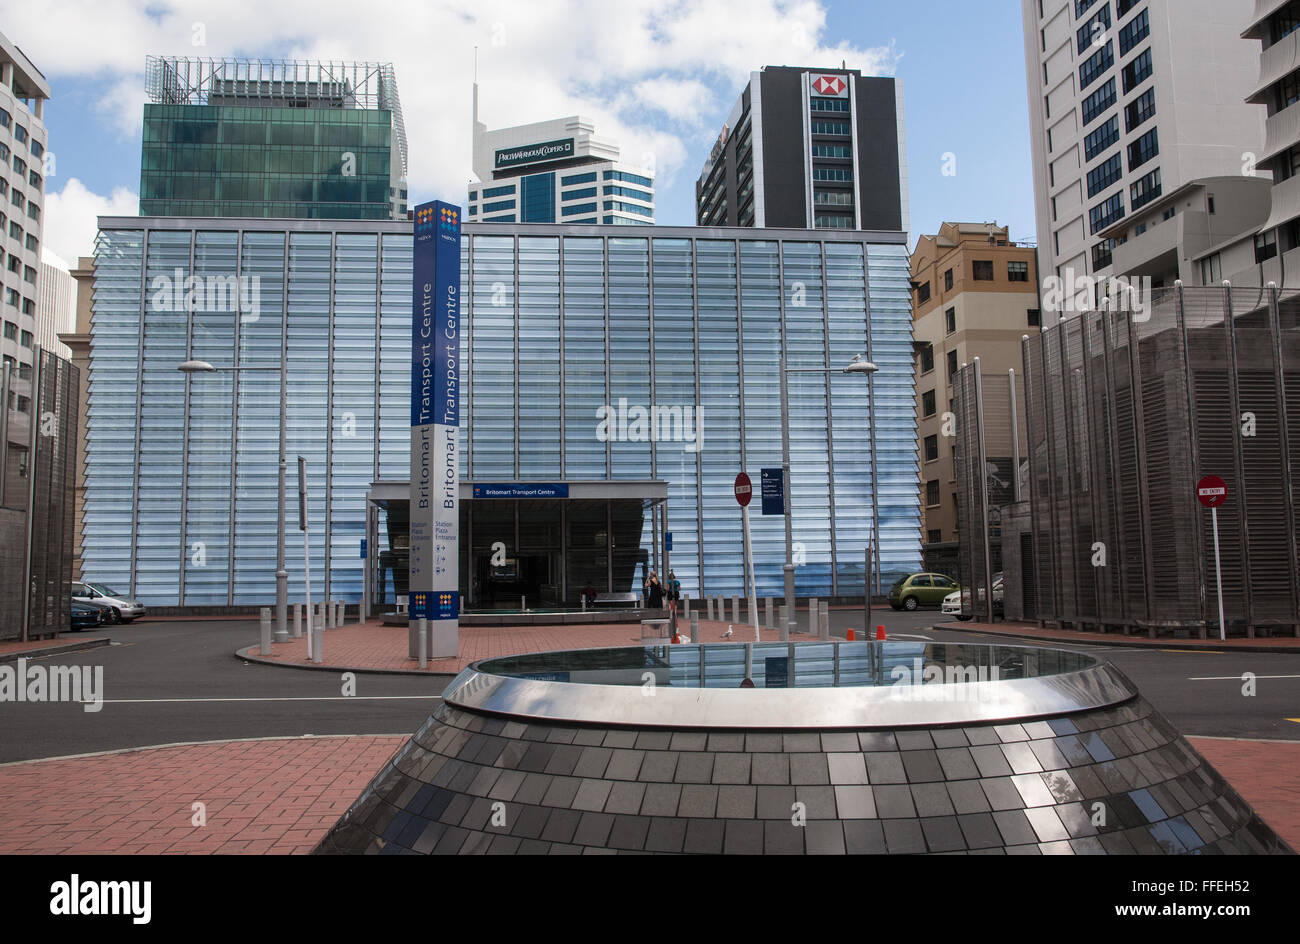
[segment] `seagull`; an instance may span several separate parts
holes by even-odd
[[[729,624],[727,631],[723,634],[723,638],[729,638],[733,636],[733,627]]]

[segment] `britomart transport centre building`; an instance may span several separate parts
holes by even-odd
[[[801,596],[861,596],[870,545],[876,586],[920,567],[920,542],[908,256],[902,232],[657,228],[647,233],[591,225],[465,224],[461,249],[460,592],[464,608],[575,605],[589,584],[598,592],[635,592],[648,568],[673,569],[691,597],[742,592],[742,518],[732,490],[737,473],[781,466],[780,351],[784,343],[790,368],[839,368],[862,352],[880,368],[876,374],[787,372],[796,591]],[[297,512],[296,456],[306,458],[312,594],[388,610],[408,589],[413,234],[411,222],[103,217],[96,247],[88,399],[83,571],[155,608],[269,606],[275,594],[280,375],[276,369],[185,374],[177,366],[194,358],[221,367],[278,367],[287,372],[288,560],[291,599],[303,600],[304,550]],[[756,582],[760,595],[781,596],[786,545],[781,515],[761,515],[757,496],[751,509]]]

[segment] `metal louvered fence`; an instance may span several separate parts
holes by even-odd
[[[1218,510],[1224,611],[1227,635],[1252,636],[1262,632],[1300,634],[1300,574],[1297,570],[1300,493],[1300,294],[1280,294],[1277,289],[1175,287],[1157,290],[1140,310],[1103,308],[1072,317],[1023,342],[1028,472],[1028,501],[989,509],[1006,570],[1006,616],[1070,626],[1144,632],[1219,633],[1211,514],[1196,501],[1195,484],[1204,475],[1219,475],[1228,485],[1227,501]],[[958,482],[963,587],[983,582],[979,480],[959,457]],[[956,402],[959,456],[974,456],[980,450],[973,365],[960,372]],[[983,407],[986,416],[993,410],[985,377]],[[973,615],[983,619],[980,594],[973,594]]]

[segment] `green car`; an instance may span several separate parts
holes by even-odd
[[[891,588],[888,595],[888,601],[895,610],[905,610],[912,611],[921,606],[941,606],[946,596],[960,589],[958,584],[947,576],[936,573],[916,573],[898,579]]]

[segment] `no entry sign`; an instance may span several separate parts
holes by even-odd
[[[746,473],[742,472],[735,478],[734,488],[734,492],[736,499],[741,507],[745,507],[750,503],[752,496],[752,486],[751,481]]]
[[[1227,496],[1227,489],[1226,482],[1218,476],[1208,475],[1199,480],[1196,487],[1197,498],[1204,507],[1215,508],[1223,504]]]

